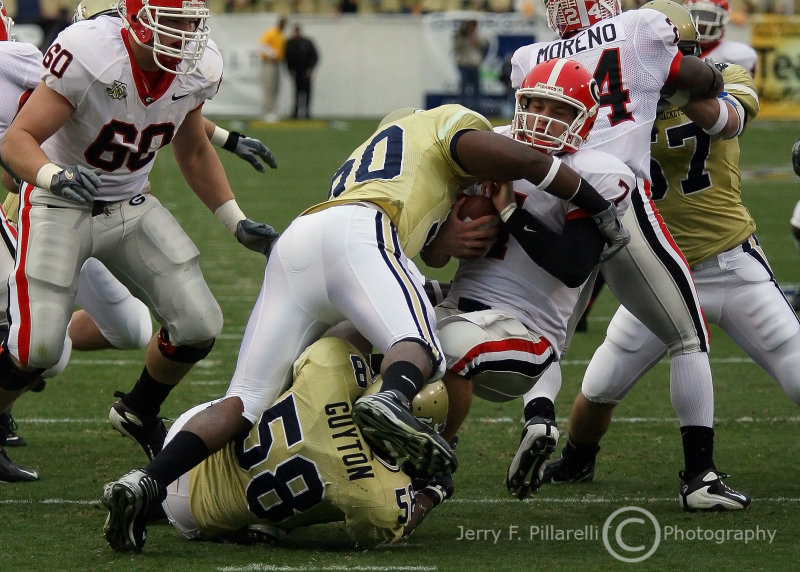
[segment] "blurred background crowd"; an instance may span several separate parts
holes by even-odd
[[[238,13],[271,12],[283,14],[341,14],[406,13],[421,14],[425,13],[468,10],[494,13],[515,12],[527,17],[536,16],[541,9],[541,2],[537,0],[208,0],[212,13]],[[41,26],[48,37],[61,28],[71,17],[74,4],[71,0],[9,0],[5,3],[9,13],[21,24],[33,23]],[[800,0],[731,0],[731,24],[745,24],[750,15],[761,13],[794,14],[800,9]],[[627,9],[643,4],[642,0],[623,0],[623,6]]]

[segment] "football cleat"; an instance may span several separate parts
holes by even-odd
[[[420,474],[431,476],[439,474],[448,475],[454,473],[458,465],[455,453],[445,439],[411,413],[409,403],[390,391],[381,391],[372,395],[364,395],[355,402],[353,409],[353,419],[365,439],[378,454],[392,459],[398,463],[407,462]]]
[[[507,489],[515,497],[522,499],[537,491],[541,485],[542,473],[546,462],[555,449],[559,436],[559,432],[554,421],[537,416],[529,420],[524,427],[518,448],[508,468],[506,482]]]
[[[0,413],[0,446],[15,447],[25,446],[27,443],[24,438],[17,434],[17,425],[10,413]]]
[[[140,445],[151,460],[163,447],[167,432],[162,419],[156,416],[145,418],[139,416],[121,401],[125,394],[120,392],[115,392],[115,397],[120,397],[118,401],[113,404],[109,412],[109,420],[112,426],[123,435],[132,439]]]
[[[553,484],[572,484],[592,482],[595,468],[595,458],[593,457],[589,460],[582,461],[569,457],[565,457],[562,451],[562,456],[554,461],[545,465],[541,480],[542,484],[552,483]]]
[[[151,475],[140,469],[134,469],[116,481],[108,483],[105,487],[103,495],[103,503],[109,511],[104,527],[103,533],[110,547],[116,551],[127,552],[140,552],[146,541],[148,515],[166,498],[166,489]]]
[[[39,476],[37,471],[19,466],[8,457],[4,449],[0,448],[0,482],[4,482],[9,483],[14,482],[33,481],[38,480]]]
[[[721,482],[730,475],[710,469],[699,474],[688,482],[683,471],[678,474],[681,480],[679,499],[684,510],[689,512],[704,511],[742,510],[747,508],[751,501],[750,496],[734,490]]]

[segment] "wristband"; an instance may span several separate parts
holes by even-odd
[[[52,163],[45,163],[38,171],[36,175],[36,186],[49,191],[52,183],[53,176],[58,174],[64,169]]]
[[[224,146],[228,140],[230,133],[225,129],[217,125],[214,129],[213,133],[210,138],[212,144],[218,147],[224,147]]]
[[[215,215],[232,234],[235,234],[238,223],[246,217],[239,207],[235,199],[230,199],[224,203],[214,211]]]
[[[719,115],[715,123],[710,127],[702,130],[709,135],[715,136],[722,132],[726,127],[729,115],[728,105],[723,98],[716,98],[719,105]]]
[[[541,191],[545,191],[553,181],[559,169],[561,164],[561,160],[556,157],[552,157],[552,162],[550,168],[548,172],[541,182],[536,185]]]
[[[516,203],[511,203],[502,209],[500,213],[500,218],[505,224],[517,208]]]

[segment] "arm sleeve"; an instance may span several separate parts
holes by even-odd
[[[573,288],[579,286],[587,279],[598,262],[605,243],[603,237],[592,220],[587,217],[568,219],[565,223],[561,233],[556,233],[548,229],[530,213],[518,207],[504,225],[519,243],[532,260],[549,273],[560,280],[567,286]]]

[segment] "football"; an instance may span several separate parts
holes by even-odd
[[[500,216],[495,208],[490,198],[480,194],[474,195],[461,194],[467,197],[459,210],[459,218],[462,220],[474,220],[489,215],[493,215]]]

